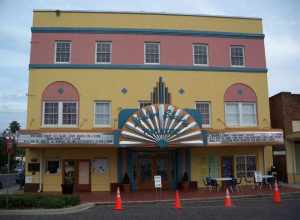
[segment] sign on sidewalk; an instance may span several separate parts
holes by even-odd
[[[154,182],[155,188],[162,188],[161,180],[161,176],[160,175],[156,175],[155,177],[154,175]]]

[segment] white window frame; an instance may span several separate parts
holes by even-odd
[[[237,157],[245,157],[243,158],[251,157],[255,157],[256,169],[257,170],[258,163],[257,165],[258,156],[254,154],[236,154],[238,155],[234,155],[234,165],[235,175],[237,176],[238,171],[237,170]],[[247,178],[247,160],[246,158],[245,165],[245,172]]]
[[[208,44],[196,43],[195,42],[192,46],[193,63],[194,66],[209,66],[209,55],[208,48]],[[206,59],[207,63],[208,64],[196,64],[195,61],[195,52],[194,54],[195,48],[194,50],[195,46],[205,46],[206,48],[207,61]]]
[[[95,64],[111,64],[112,62],[112,42],[110,41],[97,41],[95,45]],[[110,62],[97,62],[97,55],[98,51],[97,50],[98,47],[97,46],[98,44],[102,44],[100,43],[110,44]]]
[[[79,116],[78,112],[78,102],[74,101],[43,101],[42,119],[42,127],[49,128],[74,128],[78,127]],[[65,124],[61,123],[63,122],[63,103],[76,103],[76,124],[72,125]],[[43,123],[45,122],[45,103],[58,103],[58,124],[47,124]]]
[[[257,127],[257,107],[256,102],[224,102],[224,108],[225,116],[224,114],[225,119],[225,123],[227,127]],[[243,104],[253,104],[255,109],[255,124],[252,125],[246,124],[243,123],[243,115],[242,108]],[[227,119],[226,121],[227,110],[226,105],[229,104],[236,104],[238,105],[239,121],[238,125],[234,125],[228,124]]]
[[[61,173],[61,160],[59,159],[46,159],[45,162],[45,173],[48,175],[57,175]],[[56,173],[50,173],[48,170],[48,162],[50,161],[57,161],[59,162],[59,166]]]
[[[56,40],[54,44],[54,63],[57,64],[69,64],[71,63],[72,47],[72,41],[68,40]],[[69,62],[58,62],[56,61],[56,57],[57,43],[59,42],[66,42],[70,43],[70,48],[69,55],[70,53],[69,58]]]
[[[246,63],[245,54],[245,47],[243,46],[238,46],[232,45],[231,47],[230,45],[229,55],[230,59],[230,63],[232,67],[244,67],[246,66],[245,61]],[[232,48],[242,48],[243,56],[243,65],[233,65],[232,62],[232,58],[231,54],[232,54],[231,52]]]
[[[112,105],[111,101],[95,101],[94,104],[94,127],[99,128],[108,127],[112,127]],[[108,103],[109,105],[109,123],[107,124],[96,124],[96,104],[99,103]]]
[[[161,60],[160,55],[161,55],[160,48],[160,42],[144,42],[144,64],[155,65],[159,65]],[[146,44],[158,44],[158,54],[159,62],[157,63],[147,63],[146,60]]]
[[[211,123],[212,116],[211,113],[212,115],[212,111],[211,102],[209,101],[196,101],[195,107],[197,111],[197,104],[208,104],[209,108],[209,124],[202,124],[202,127],[205,128],[211,128],[212,121]]]

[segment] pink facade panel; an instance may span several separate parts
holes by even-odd
[[[42,100],[45,101],[78,101],[79,99],[79,95],[76,88],[72,85],[70,83],[59,81],[52,83],[49,85],[47,87],[44,91],[42,95]]]
[[[226,91],[224,95],[224,101],[227,102],[256,102],[256,95],[252,88],[251,88],[246,85],[240,83],[236,83],[236,84],[231,85]]]
[[[239,39],[208,37],[180,36],[150,35],[116,34],[61,33],[32,33],[32,40],[31,55],[30,64],[54,64],[55,40],[68,40],[72,41],[71,52],[71,64],[95,64],[95,49],[97,41],[112,41],[112,64],[144,64],[144,42],[160,42],[160,64],[165,65],[189,66],[193,64],[192,49],[192,45],[197,43],[208,44],[209,66],[218,67],[230,67],[230,45],[241,45],[245,47],[245,62],[247,67],[265,68],[266,64],[265,60],[264,43],[262,39]]]

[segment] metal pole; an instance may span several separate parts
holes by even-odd
[[[10,156],[8,150],[7,151],[7,163],[8,161],[7,170],[7,179],[6,184],[7,182],[6,187],[6,207],[8,210],[8,193],[9,179],[10,165]],[[6,143],[7,145],[7,142]]]

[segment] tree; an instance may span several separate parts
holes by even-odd
[[[19,123],[16,121],[12,121],[9,125],[9,129],[12,134],[15,135],[17,131],[19,131],[21,127]]]

